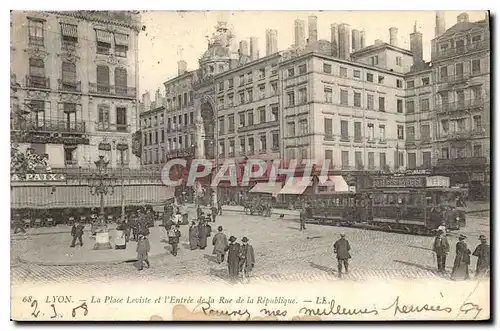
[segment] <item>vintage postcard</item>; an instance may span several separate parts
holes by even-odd
[[[11,11],[10,40],[10,77],[11,319],[17,321],[46,321],[311,320],[385,321],[390,320],[490,320],[490,71],[491,31],[489,11],[320,11],[316,12],[268,11],[18,11]]]

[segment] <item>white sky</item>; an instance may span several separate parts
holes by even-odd
[[[198,60],[207,48],[207,42],[205,36],[210,36],[214,31],[214,27],[221,14],[228,19],[238,42],[243,39],[247,40],[252,36],[257,36],[259,44],[260,56],[265,56],[265,32],[267,28],[278,29],[278,50],[284,50],[294,43],[294,19],[303,19],[306,23],[306,39],[307,37],[307,15],[314,15],[318,16],[318,38],[330,40],[330,23],[348,23],[352,29],[365,30],[365,45],[373,44],[375,38],[388,42],[389,38],[389,27],[398,27],[398,46],[409,49],[409,35],[413,30],[415,20],[419,32],[423,33],[424,59],[430,61],[430,41],[434,37],[435,11],[323,11],[319,12],[299,11],[245,11],[227,12],[211,11],[197,12],[151,11],[142,13],[142,24],[146,26],[146,31],[141,33],[139,38],[140,80],[140,88],[141,94],[147,90],[151,91],[151,97],[154,98],[154,92],[158,87],[163,92],[163,82],[177,75],[177,61],[183,59],[187,62],[189,70],[197,69],[198,65]],[[453,26],[456,22],[458,16],[462,11],[446,11],[446,28]],[[468,11],[470,21],[476,21],[484,18],[484,11]]]

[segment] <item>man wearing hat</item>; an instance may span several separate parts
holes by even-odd
[[[225,248],[228,253],[228,257],[227,261],[228,265],[228,271],[230,279],[233,281],[237,279],[239,275],[239,262],[240,244],[236,242],[236,237],[232,236],[230,236],[229,241],[229,245]]]
[[[150,267],[150,263],[148,258],[148,254],[150,250],[150,245],[149,240],[146,235],[142,234],[138,234],[137,249],[136,247],[137,257],[136,267],[139,271],[143,270],[144,262],[146,265],[148,269]]]
[[[467,245],[465,241],[466,236],[462,234],[459,236],[459,240],[456,246],[456,257],[455,257],[453,269],[450,277],[454,280],[465,280],[469,278],[469,274],[468,267],[470,263],[470,256],[471,252]]]
[[[198,226],[197,226],[195,221],[192,221],[191,225],[189,229],[189,241],[190,249],[193,250],[197,249],[198,247],[199,235]]]
[[[80,246],[83,246],[83,242],[82,238],[84,230],[84,226],[82,225],[77,221],[76,220],[71,230],[72,240],[70,247],[75,247],[76,242],[78,239]]]
[[[449,244],[445,235],[444,231],[440,230],[434,241],[433,250],[436,253],[438,272],[441,273],[445,273],[446,259],[447,255],[449,252]]]
[[[252,246],[253,245],[248,244],[248,240],[249,241],[247,237],[243,237],[242,240],[242,244],[240,248],[240,271],[243,272],[243,277],[247,279],[250,275],[251,270],[252,271],[255,263],[255,259],[254,250]]]
[[[172,247],[172,251],[171,252],[173,256],[177,256],[178,249],[178,245],[180,241],[180,235],[181,237],[180,229],[179,231],[180,225],[176,223],[175,227],[170,227],[172,228],[168,231],[168,235],[169,243],[170,243]]]
[[[338,274],[340,278],[342,274],[342,265],[344,265],[346,275],[348,272],[348,261],[351,257],[350,252],[349,254],[350,249],[350,245],[348,241],[345,239],[345,234],[341,232],[340,236],[340,240],[339,238],[334,244],[334,253],[336,253],[337,260],[338,264]]]
[[[476,248],[472,255],[477,257],[476,277],[482,277],[488,275],[490,268],[490,248],[484,235],[480,235],[479,239],[481,243]]]
[[[211,234],[211,228],[206,221],[200,221],[198,227],[198,239],[199,237],[198,244],[199,248],[203,250],[206,248],[207,244],[207,239]]]
[[[214,247],[213,254],[216,254],[217,262],[217,263],[221,264],[220,263],[224,262],[225,251],[229,244],[226,236],[223,232],[223,227],[219,225],[218,229],[218,233],[214,235],[212,242],[212,243]]]

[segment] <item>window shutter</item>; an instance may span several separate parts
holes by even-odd
[[[97,84],[102,85],[109,86],[109,68],[106,66],[97,66]]]
[[[127,87],[127,72],[125,69],[121,68],[116,68],[115,71],[115,86],[123,87]]]
[[[30,69],[29,67],[29,72],[31,76],[40,77],[45,77],[44,61],[42,59],[38,58],[31,58],[29,59],[29,63]]]
[[[395,168],[399,168],[399,157],[398,152],[396,149],[394,152],[394,162]]]
[[[67,62],[63,62],[62,65],[62,78],[63,82],[75,82],[76,80],[76,65],[72,63]]]

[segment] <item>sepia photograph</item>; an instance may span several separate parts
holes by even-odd
[[[491,12],[485,11],[183,11],[13,10],[10,14],[10,251],[11,321],[341,321],[490,320],[491,167],[490,123]]]

